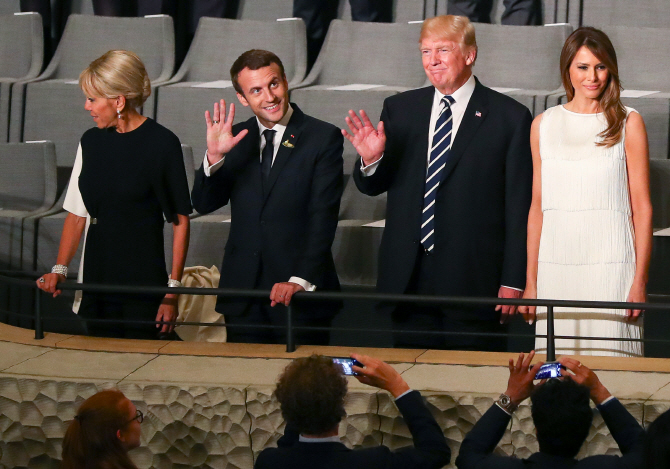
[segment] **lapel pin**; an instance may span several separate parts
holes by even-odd
[[[482,115],[480,111],[476,111],[475,114],[476,117],[481,117]]]
[[[284,146],[288,148],[294,148],[294,145],[291,143],[290,143],[288,139],[281,144]]]

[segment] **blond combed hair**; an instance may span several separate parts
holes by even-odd
[[[144,65],[140,59],[135,53],[124,50],[110,50],[95,60],[80,74],[79,81],[80,88],[88,96],[106,98],[116,98],[123,95],[126,100],[126,105],[134,109],[139,108],[151,94],[150,80]]]
[[[463,16],[449,15],[444,15],[426,19],[423,23],[420,36],[420,42],[428,36],[432,36],[444,38],[452,41],[460,43],[462,47],[468,51],[474,50],[476,59],[477,47],[475,31],[474,26],[467,17]]]

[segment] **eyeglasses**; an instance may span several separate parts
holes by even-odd
[[[137,409],[135,417],[128,421],[128,423],[130,423],[135,420],[137,420],[140,424],[143,422],[144,416],[142,411],[138,409]]]

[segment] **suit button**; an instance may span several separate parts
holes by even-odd
[[[418,245],[419,243],[420,242],[416,239],[415,238],[412,242],[413,244]]]
[[[256,257],[258,257],[259,253],[259,251],[256,251],[252,254]]]
[[[265,225],[265,221],[263,220],[261,220],[260,224],[264,226]]]

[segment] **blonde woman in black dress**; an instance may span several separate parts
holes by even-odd
[[[69,212],[64,225],[57,261],[51,272],[36,280],[39,288],[56,296],[60,293],[57,284],[65,280],[68,266],[84,233],[85,245],[78,280],[86,283],[146,286],[179,286],[188,245],[191,204],[179,139],[172,132],[136,111],[150,94],[150,84],[144,65],[133,52],[113,50],[94,60],[80,76],[79,83],[86,97],[85,109],[89,111],[97,127],[87,130],[81,139],[63,208]],[[100,319],[159,321],[175,321],[177,317],[177,296],[98,294],[88,292],[75,299],[75,307],[83,318]],[[172,331],[174,325],[128,325],[88,322],[89,335],[150,339]],[[164,219],[173,224],[173,259],[170,277],[166,271],[163,242]]]

